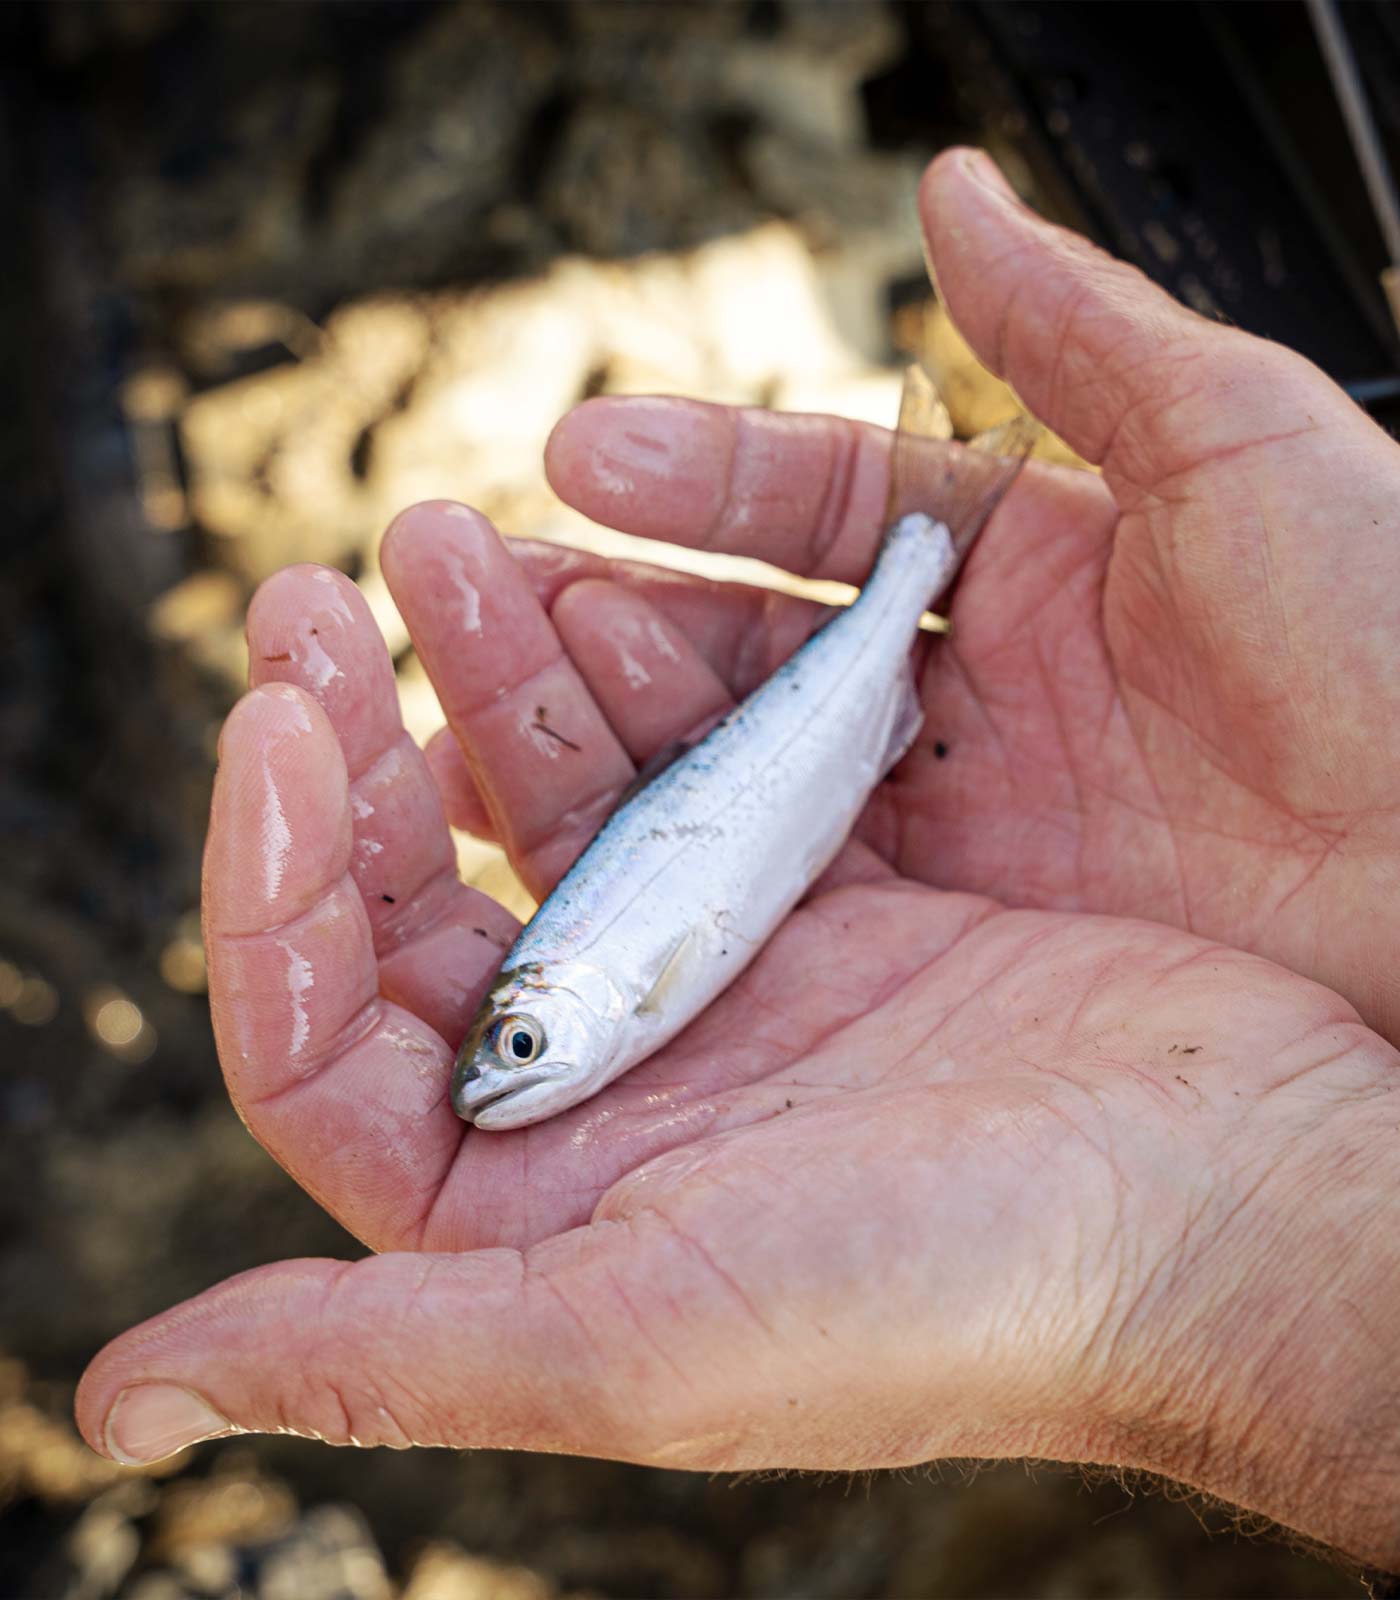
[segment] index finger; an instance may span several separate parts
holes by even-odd
[[[546,447],[545,465],[552,486],[561,498],[594,520],[628,533],[693,547],[749,555],[809,577],[859,584],[869,571],[882,533],[892,434],[874,425],[830,417],[779,413],[672,398],[604,396],[586,401],[560,420]]]

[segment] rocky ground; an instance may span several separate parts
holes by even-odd
[[[440,1453],[336,1452],[290,1439],[237,1441],[134,1475],[95,1460],[68,1423],[73,1382],[90,1353],[119,1329],[231,1272],[280,1256],[357,1250],[253,1145],[224,1100],[208,1028],[197,920],[198,865],[216,729],[242,678],[241,614],[255,582],[290,559],[332,561],[361,580],[390,638],[412,727],[431,732],[437,713],[375,569],[375,538],[394,509],[427,493],[471,498],[513,531],[621,547],[552,502],[538,473],[539,448],[554,417],[585,393],[661,389],[890,418],[900,346],[922,337],[923,278],[909,195],[926,156],[956,136],[994,144],[1016,170],[1016,121],[979,122],[942,47],[956,12],[872,3],[191,5],[172,0],[10,7],[0,194],[13,227],[13,273],[0,291],[0,349],[22,402],[0,425],[9,514],[0,537],[0,986],[0,1348],[0,1594],[75,1599],[261,1596],[261,1600],[542,1600],[548,1596],[1347,1595],[1357,1586],[1321,1564],[1160,1498],[1046,1469],[739,1483],[586,1462]],[[957,428],[978,427],[1007,404],[935,322],[933,343]],[[519,904],[519,891],[492,853],[464,840],[463,868]]]

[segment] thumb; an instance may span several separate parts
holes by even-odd
[[[1082,237],[1041,219],[1018,199],[989,156],[959,148],[942,154],[925,173],[920,192],[920,210],[940,295],[957,326],[982,361],[1011,384],[1028,408],[1085,458],[1103,466],[1108,480],[1141,490],[1243,447],[1329,426],[1372,428],[1351,400],[1309,361],[1279,345],[1213,322],[1184,307],[1135,268],[1115,260]]]
[[[321,1260],[287,1262],[246,1272],[123,1335],[98,1354],[78,1387],[77,1423],[93,1450],[126,1464],[153,1462],[201,1440],[248,1432],[286,1432],[338,1444],[466,1446],[558,1451],[646,1461],[665,1456],[672,1442],[712,1431],[714,1422],[696,1416],[721,1402],[716,1386],[676,1381],[697,1341],[733,1342],[723,1303],[699,1291],[692,1257],[646,1216],[579,1228],[526,1250],[491,1249],[463,1254],[385,1254],[350,1263]],[[651,1285],[667,1282],[664,1299]]]

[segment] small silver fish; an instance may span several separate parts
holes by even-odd
[[[920,432],[939,406],[929,378],[917,367],[906,378],[883,545],[863,591],[711,732],[618,809],[519,935],[460,1049],[451,1085],[457,1114],[483,1129],[513,1129],[545,1119],[587,1099],[673,1038],[740,974],[841,848],[873,790],[915,739],[923,718],[910,667],[910,650],[925,610],[941,595],[1034,443],[1037,427],[1024,417],[964,447],[928,439]]]

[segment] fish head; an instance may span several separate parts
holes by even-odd
[[[500,1130],[521,1127],[546,1118],[588,1097],[610,1077],[621,1039],[625,1011],[620,993],[601,969],[581,962],[528,964],[503,972],[484,1000],[457,1055],[450,1098],[457,1114],[481,1129]]]

